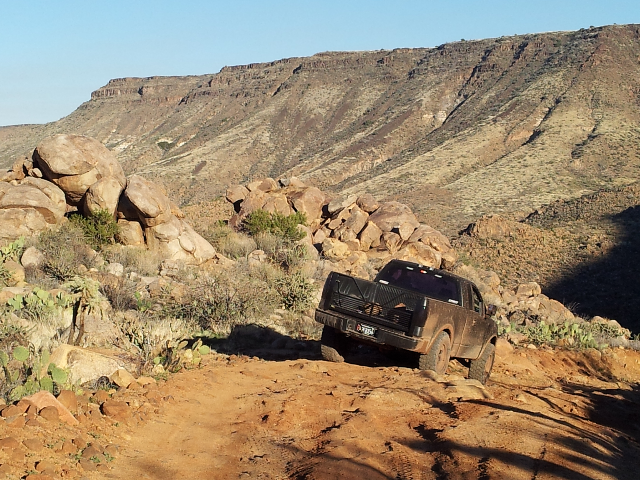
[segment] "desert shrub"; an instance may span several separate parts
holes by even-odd
[[[233,326],[244,323],[255,316],[274,308],[277,302],[277,296],[265,281],[253,275],[242,265],[238,268],[218,273],[212,276],[207,275],[196,279],[189,286],[185,295],[180,299],[165,303],[163,310],[164,316],[178,318],[205,330],[209,330],[217,334],[228,334]]]
[[[50,321],[55,317],[60,316],[63,310],[73,303],[73,298],[69,295],[63,292],[53,295],[46,290],[36,286],[32,291],[25,295],[16,295],[7,301],[7,308],[10,313],[14,313],[20,317],[38,323],[46,323]]]
[[[3,263],[0,263],[0,286],[7,286],[9,283],[12,277],[12,273],[7,269]]]
[[[83,230],[77,225],[71,222],[67,222],[56,230],[42,232],[38,237],[36,243],[36,247],[43,253],[45,260],[42,266],[43,272],[59,281],[67,281],[77,275],[80,265],[91,267],[95,258],[95,254],[86,242]]]
[[[87,243],[97,250],[105,246],[115,242],[115,237],[120,230],[115,219],[111,213],[106,210],[100,210],[86,216],[77,213],[70,216],[70,222],[78,226],[83,232]]]
[[[301,240],[305,236],[304,232],[298,229],[298,225],[306,225],[306,214],[297,212],[287,216],[276,212],[270,213],[260,209],[251,212],[243,222],[243,228],[254,237],[262,233],[269,233],[293,242]]]
[[[115,262],[122,264],[126,272],[135,272],[145,276],[154,276],[158,274],[159,266],[162,260],[158,254],[143,247],[138,247],[118,245],[110,245],[103,248],[101,252],[106,260],[111,263]]]
[[[316,300],[315,294],[317,290],[315,285],[300,272],[289,274],[283,274],[276,278],[273,285],[275,290],[278,294],[281,305],[286,309],[300,312],[308,309],[312,307]]]
[[[284,237],[268,232],[261,232],[255,236],[257,248],[264,251],[271,261],[285,269],[290,270],[303,264],[308,257],[308,253],[305,245],[293,241]]]
[[[208,241],[222,254],[230,258],[235,259],[245,257],[257,248],[255,240],[244,233],[235,231],[224,223],[218,222],[209,228],[203,233],[203,237]]]
[[[115,311],[124,311],[138,308],[139,300],[136,294],[136,283],[125,277],[118,277],[114,283],[105,283],[100,285],[100,293],[106,297]]]

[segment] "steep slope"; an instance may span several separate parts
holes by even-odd
[[[328,53],[267,63],[224,68],[216,75],[114,80],[92,94],[92,99],[69,116],[49,125],[0,128],[0,164],[5,165],[34,146],[41,137],[57,132],[73,132],[95,136],[117,152],[127,172],[137,171],[160,178],[186,204],[220,195],[227,185],[262,176],[298,175],[316,185],[335,191],[370,191],[378,196],[410,203],[426,222],[453,231],[482,213],[527,211],[559,198],[569,199],[606,187],[630,184],[637,178],[640,161],[640,27],[631,25],[453,43],[434,48],[368,52]]]

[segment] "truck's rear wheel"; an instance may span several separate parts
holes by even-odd
[[[469,376],[470,379],[474,379],[479,381],[483,384],[485,384],[489,377],[492,369],[495,357],[495,346],[492,344],[488,344],[482,354],[478,359],[470,361]]]
[[[419,369],[424,370],[432,370],[439,374],[443,374],[446,372],[450,358],[450,353],[451,345],[450,338],[447,332],[441,332],[433,343],[430,349],[426,354],[420,355],[419,360]]]
[[[323,359],[327,361],[338,363],[344,362],[344,357],[347,347],[347,338],[342,333],[331,327],[324,325],[321,338],[321,354]]]

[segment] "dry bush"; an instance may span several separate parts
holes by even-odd
[[[109,283],[102,283],[100,287],[100,291],[109,301],[115,311],[125,311],[135,309],[138,307],[138,299],[136,296],[136,290],[137,284],[133,281],[123,276],[124,277],[117,277],[116,281]]]
[[[135,272],[144,276],[153,276],[158,275],[159,266],[162,260],[158,254],[143,247],[138,247],[117,245],[113,245],[105,248],[102,252],[106,260],[112,263],[118,263],[122,264],[126,272]]]
[[[298,268],[308,260],[309,256],[305,245],[301,244],[281,236],[266,232],[261,232],[254,237],[258,248],[264,251],[271,261],[288,271]]]
[[[79,227],[70,222],[66,222],[56,230],[41,232],[34,245],[44,254],[45,260],[41,268],[44,273],[61,282],[67,281],[77,275],[80,264],[91,269],[97,259],[96,254],[86,242],[83,230]]]
[[[257,248],[256,243],[251,237],[241,232],[237,232],[230,227],[222,223],[218,223],[208,229],[202,234],[204,238],[212,244],[219,252],[228,257],[234,259],[245,257]]]

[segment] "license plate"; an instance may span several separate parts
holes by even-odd
[[[355,330],[359,333],[363,335],[370,336],[374,336],[376,331],[376,328],[366,325],[358,323],[356,326]]]

